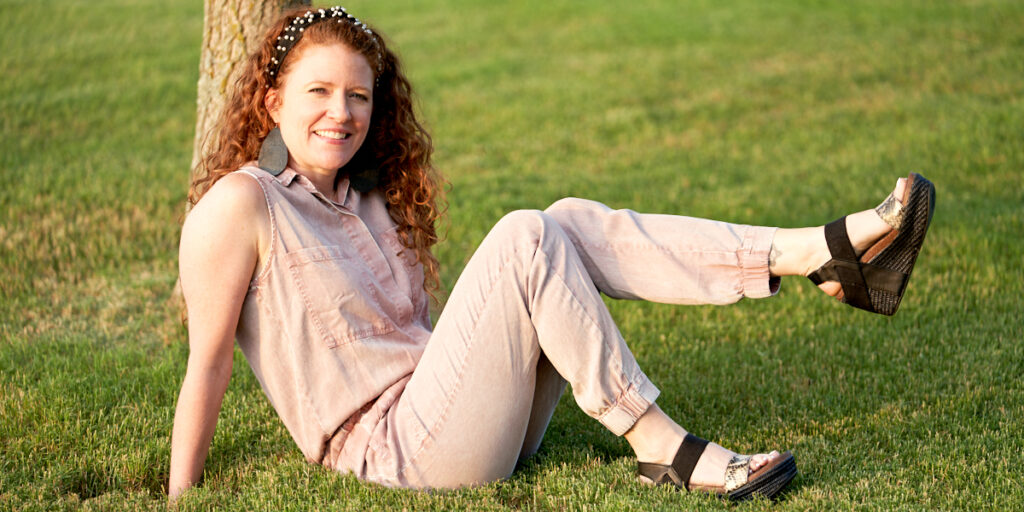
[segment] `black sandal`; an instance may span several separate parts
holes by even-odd
[[[847,234],[845,216],[825,226],[825,236],[832,259],[807,277],[817,286],[827,281],[838,281],[843,289],[837,299],[852,306],[872,312],[891,316],[897,311],[932,218],[935,205],[935,186],[918,173],[911,173],[905,187],[898,229],[894,229],[873,245],[858,259]]]
[[[778,495],[797,474],[795,459],[791,452],[785,452],[755,472],[749,472],[750,456],[744,455],[734,455],[727,466],[725,476],[725,485],[721,487],[711,487],[691,486],[689,480],[694,468],[709,442],[688,433],[681,444],[671,465],[638,462],[637,476],[656,485],[670,484],[679,489],[708,491],[721,497],[725,497],[733,501],[742,501],[759,496],[771,499]]]

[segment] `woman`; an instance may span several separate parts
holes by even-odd
[[[638,367],[599,295],[683,304],[727,303],[775,294],[781,275],[809,275],[824,291],[858,307],[886,314],[895,313],[931,217],[935,190],[926,179],[913,173],[877,208],[856,213],[820,228],[784,229],[736,225],[694,218],[615,211],[592,201],[566,198],[544,211],[514,211],[499,222],[472,257],[433,329],[428,318],[427,292],[437,286],[438,264],[432,253],[440,181],[431,165],[431,140],[413,114],[410,85],[381,35],[338,8],[289,12],[269,30],[261,47],[249,60],[216,132],[215,145],[189,195],[194,206],[183,227],[180,254],[181,281],[189,318],[190,356],[175,415],[169,491],[173,497],[199,480],[231,369],[234,338],[238,341],[261,386],[307,459],[385,485],[421,488],[466,486],[508,477],[518,461],[535,453],[567,381],[579,406],[615,434],[624,436],[637,454],[640,481],[708,491],[735,499],[777,495],[797,473],[793,455],[774,451],[747,458],[698,438],[670,419],[654,402],[659,392]]]

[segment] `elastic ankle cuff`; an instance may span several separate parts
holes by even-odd
[[[742,245],[738,253],[738,260],[742,275],[743,296],[749,298],[762,298],[771,296],[778,293],[781,282],[780,278],[771,276],[769,270],[769,254],[777,228],[771,227],[747,226],[743,238]]]
[[[643,376],[636,385],[632,384],[620,395],[614,404],[596,419],[616,436],[621,436],[626,433],[647,410],[660,394],[660,390],[644,376]]]

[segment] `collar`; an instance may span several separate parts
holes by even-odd
[[[337,181],[336,188],[336,198],[329,198],[315,187],[315,186],[307,177],[303,176],[290,168],[287,168],[274,178],[286,187],[297,181],[300,186],[316,197],[329,203],[339,206],[345,206],[349,202],[348,198],[350,189],[350,180],[346,177],[342,177]]]
[[[315,196],[339,206],[346,206],[350,201],[350,189],[352,189],[350,179],[346,176],[342,177],[338,180],[336,188],[337,192],[337,197],[341,201],[335,201],[327,197],[318,190],[316,188],[309,179],[296,172],[292,168],[287,167],[280,172],[276,174],[259,167],[254,166],[255,168],[270,175],[272,179],[278,182],[285,187],[289,187],[297,180],[300,186]]]
[[[299,174],[290,168],[286,168],[279,173],[275,175],[274,174],[264,170],[264,171],[271,175],[274,179],[286,187],[290,186]]]

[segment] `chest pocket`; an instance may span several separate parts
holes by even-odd
[[[285,258],[292,277],[299,291],[314,329],[328,346],[332,348],[365,338],[383,335],[395,330],[394,324],[383,314],[377,294],[360,262],[349,255],[341,246],[324,246],[303,249],[286,254]]]

